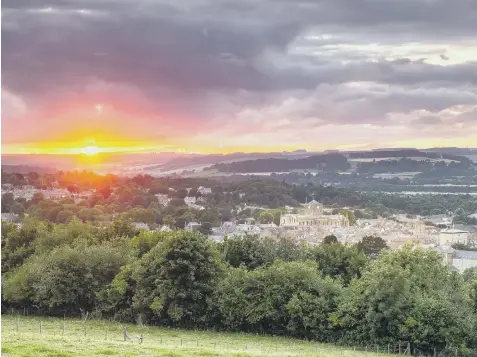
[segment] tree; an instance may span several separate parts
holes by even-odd
[[[329,236],[326,236],[323,240],[322,244],[331,244],[338,243],[338,240],[336,236],[332,235],[327,235]]]
[[[328,316],[336,307],[336,299],[340,293],[340,285],[328,278],[323,278],[319,276],[316,264],[312,262],[287,262],[277,261],[270,266],[248,271],[233,268],[229,270],[218,286],[216,296],[217,304],[226,327],[254,332],[265,332],[282,335],[287,334],[303,337],[323,340],[330,336],[331,332]]]
[[[263,265],[268,261],[260,239],[257,235],[246,235],[241,237],[227,238],[221,247],[223,254],[223,259],[233,267],[238,267],[243,266],[249,269],[255,269]]]
[[[9,192],[2,194],[1,203],[1,212],[4,213],[9,213],[15,201],[14,202],[14,197],[13,193]]]
[[[58,213],[56,217],[56,222],[59,223],[68,223],[73,217],[74,216],[72,212],[64,210],[59,212]]]
[[[119,271],[121,266],[127,264],[130,256],[127,252],[127,247],[115,247],[110,244],[105,244],[88,247],[77,247],[73,248],[68,246],[59,247],[48,253],[36,256],[26,265],[16,271],[6,279],[4,297],[7,302],[22,302],[29,301],[29,305],[36,304],[45,311],[57,315],[65,313],[75,315],[81,311],[92,311],[97,304],[97,295],[99,291],[112,281]],[[27,273],[28,277],[26,281],[22,277]]]
[[[359,250],[364,252],[369,258],[375,259],[381,251],[381,250],[388,249],[388,247],[385,241],[381,238],[373,235],[374,236],[365,236],[357,245],[357,246]]]
[[[207,209],[202,211],[199,218],[200,222],[206,222],[211,224],[211,226],[219,226],[220,224],[219,216],[220,216],[218,212],[214,210]]]
[[[219,272],[219,257],[211,241],[199,233],[182,231],[161,241],[148,253],[144,255],[135,274],[137,284],[134,307],[140,311],[144,311],[149,318],[153,321],[185,327],[205,326],[209,303],[213,293],[217,276]]]
[[[16,214],[20,216],[21,216],[24,214],[25,210],[25,208],[23,204],[16,202],[11,206],[10,212]]]
[[[104,199],[108,199],[111,196],[112,192],[111,188],[109,186],[105,186],[98,190],[97,192],[102,195]]]
[[[44,195],[40,192],[35,192],[33,195],[31,200],[33,204],[37,204],[42,201],[44,200]]]
[[[68,184],[67,189],[70,193],[78,193],[79,191],[78,187],[74,185],[69,185]]]
[[[322,275],[341,279],[344,283],[346,285],[350,283],[352,279],[360,278],[363,271],[367,263],[367,257],[355,247],[351,246],[347,246],[340,243],[336,243],[334,244],[324,244],[315,247],[314,252],[316,262]]]
[[[168,227],[172,228],[174,227],[176,222],[173,216],[171,215],[166,215],[165,217],[164,215],[163,221],[164,225],[168,226]]]
[[[273,222],[274,218],[273,214],[269,212],[265,211],[261,211],[263,212],[260,212],[259,219],[260,223],[264,224],[268,224]]]
[[[208,236],[212,233],[212,227],[211,223],[207,222],[203,222],[200,227],[199,230],[203,235]]]
[[[363,275],[361,279],[354,280],[345,292],[338,310],[332,317],[336,324],[342,328],[344,340],[353,343],[365,343],[369,341],[382,344],[397,341],[410,341],[412,348],[417,348],[426,353],[432,352],[432,348],[442,349],[446,346],[464,346],[473,332],[472,305],[467,289],[460,276],[448,270],[442,263],[442,259],[435,251],[407,246],[397,251],[387,251],[379,255],[376,260]]]

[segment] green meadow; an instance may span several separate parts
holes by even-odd
[[[367,352],[336,346],[281,337],[265,337],[246,334],[180,330],[145,326],[142,327],[106,321],[101,321],[73,319],[18,317],[10,315],[2,315],[2,356],[9,357],[17,356],[22,357],[115,356],[130,356],[147,357],[151,356],[174,357],[213,357],[230,356],[240,357],[255,356],[259,357],[272,356],[313,356],[320,357],[343,356],[356,357],[387,356],[387,351],[377,351],[375,346]],[[124,331],[125,327],[130,340],[124,342]],[[143,342],[138,341],[143,334]]]

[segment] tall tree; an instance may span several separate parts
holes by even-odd
[[[375,259],[381,251],[389,248],[384,240],[380,237],[373,235],[363,237],[361,241],[357,245],[358,249],[366,254],[370,259]]]
[[[160,242],[148,253],[144,255],[135,274],[137,285],[135,300],[135,306],[139,311],[143,311],[149,316],[151,320],[174,325],[188,327],[205,325],[211,296],[214,290],[216,279],[220,269],[219,256],[211,241],[200,233],[181,231],[180,233],[172,235]]]

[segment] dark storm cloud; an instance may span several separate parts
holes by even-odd
[[[328,45],[344,41],[340,38],[314,41],[308,45],[314,54],[290,55],[295,40],[307,33],[322,34],[331,33],[347,37],[356,43],[364,44],[385,39],[390,43],[438,41],[473,38],[477,33],[477,0],[329,0],[217,1],[207,0],[172,1],[146,0],[134,1],[92,0],[40,1],[11,0],[2,2],[2,63],[3,87],[33,102],[41,103],[44,97],[66,92],[81,93],[91,81],[97,80],[138,89],[154,105],[165,106],[184,115],[192,111],[201,120],[221,106],[211,99],[226,93],[246,99],[240,91],[255,93],[253,100],[240,102],[244,106],[260,106],[283,93],[298,91],[312,92],[322,84],[338,85],[350,82],[375,82],[392,86],[437,86],[447,88],[474,88],[477,84],[477,60],[442,66],[406,58],[391,60],[383,58],[370,60],[367,55],[350,49],[347,53],[330,50]],[[387,112],[423,109],[438,111],[449,105],[472,104],[475,97],[443,93],[429,97],[390,94],[377,98],[368,93],[361,94],[366,98],[361,104],[348,107],[362,109],[363,120],[372,116],[384,116]],[[319,100],[310,111],[329,111]],[[350,116],[359,120],[357,112],[353,111]],[[337,119],[347,118],[343,113]]]

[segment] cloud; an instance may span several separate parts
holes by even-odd
[[[42,126],[41,130],[26,132],[24,140],[32,140],[44,131],[55,131],[58,126],[80,127],[60,112],[70,107],[84,106],[82,114],[98,102],[105,102],[121,121],[108,128],[123,134],[130,128],[135,137],[150,140],[194,138],[197,142],[206,142],[218,135],[229,135],[229,142],[265,142],[292,141],[315,130],[315,135],[329,135],[324,128],[370,130],[367,126],[405,128],[394,132],[392,140],[399,140],[399,135],[419,137],[419,130],[437,131],[449,123],[438,118],[449,108],[477,105],[477,41],[475,37],[477,2],[465,0],[394,0],[380,1],[358,0],[269,0],[265,1],[201,0],[190,1],[154,0],[129,1],[123,0],[52,0],[34,3],[24,0],[2,1],[3,86],[22,100],[15,107],[29,108],[15,114],[31,127]],[[7,124],[3,137],[4,141],[23,139]],[[473,114],[468,114],[465,118],[467,135],[474,134]],[[360,138],[362,144],[369,144],[374,138],[363,134]],[[242,140],[240,135],[249,136],[257,135],[262,139]],[[300,141],[306,146],[315,145],[313,141]],[[96,125],[94,117],[83,122]],[[11,107],[14,100],[6,98]]]
[[[26,104],[22,98],[6,89],[2,88],[1,93],[2,120],[8,121],[22,116],[27,113],[27,108]]]

